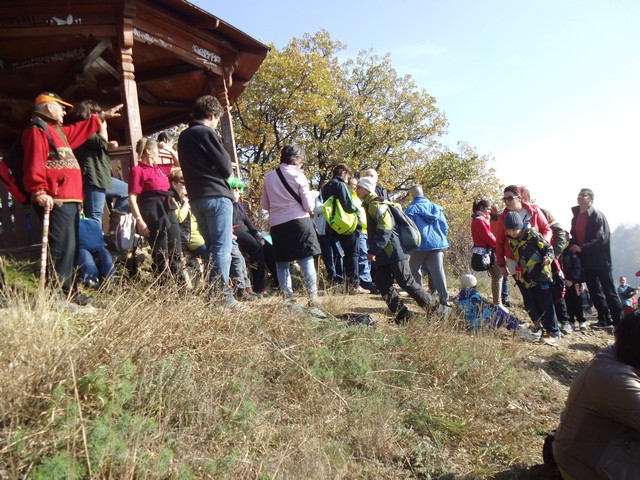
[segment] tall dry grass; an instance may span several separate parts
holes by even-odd
[[[542,434],[561,407],[562,386],[530,365],[537,349],[501,331],[469,335],[458,318],[422,317],[402,328],[380,320],[377,329],[350,327],[337,320],[321,321],[291,312],[277,297],[246,304],[239,310],[213,309],[202,292],[185,293],[176,288],[150,284],[126,284],[100,296],[104,306],[91,313],[71,313],[52,298],[37,299],[12,293],[0,320],[0,374],[4,380],[0,393],[0,478],[491,478],[498,472],[538,463]],[[332,314],[354,311],[371,312],[380,319],[386,311],[381,300],[360,308],[354,304],[354,296],[322,296],[323,307]]]

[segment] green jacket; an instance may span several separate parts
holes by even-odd
[[[553,249],[550,244],[546,242],[538,232],[529,227],[523,229],[521,234],[518,239],[509,238],[509,243],[518,266],[523,267],[523,275],[520,279],[527,289],[539,284],[552,282],[552,270],[551,264],[543,266],[542,263],[544,257],[554,258]]]
[[[375,193],[370,193],[361,201],[367,215],[367,228],[369,253],[376,256],[376,265],[383,265],[404,260],[408,258],[408,254],[405,253],[400,244],[398,235],[395,228],[395,224],[391,213],[387,206],[382,203]]]

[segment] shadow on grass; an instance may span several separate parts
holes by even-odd
[[[544,465],[535,465],[531,467],[514,466],[508,470],[498,473],[492,477],[495,480],[562,480],[561,475],[557,468]]]

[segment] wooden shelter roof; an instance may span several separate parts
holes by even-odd
[[[209,13],[183,0],[3,0],[0,4],[0,152],[5,151],[24,127],[32,111],[34,98],[42,91],[53,91],[71,103],[91,98],[106,107],[122,102],[126,104],[123,118],[109,123],[110,136],[123,144],[137,140],[136,135],[155,132],[186,121],[193,101],[202,94],[214,94],[231,104],[246,87],[268,53],[268,47]]]

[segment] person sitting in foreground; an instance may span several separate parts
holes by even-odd
[[[640,480],[640,311],[636,310],[625,316],[615,328],[615,344],[599,352],[581,372],[571,386],[556,434],[553,446],[554,457],[564,480],[610,479],[621,480]]]
[[[460,277],[460,281],[461,291],[451,300],[457,303],[470,329],[482,329],[483,327],[494,328],[498,328],[504,326],[509,330],[517,330],[521,327],[519,320],[508,312],[502,305],[493,304],[482,298],[476,288],[477,284],[477,280],[475,276],[470,274],[465,274]]]
[[[79,245],[76,257],[76,264],[80,271],[81,280],[84,285],[92,288],[96,288],[113,273],[114,269],[113,262],[111,255],[106,248],[101,224],[93,218],[87,218],[82,215],[79,222],[78,233]]]

